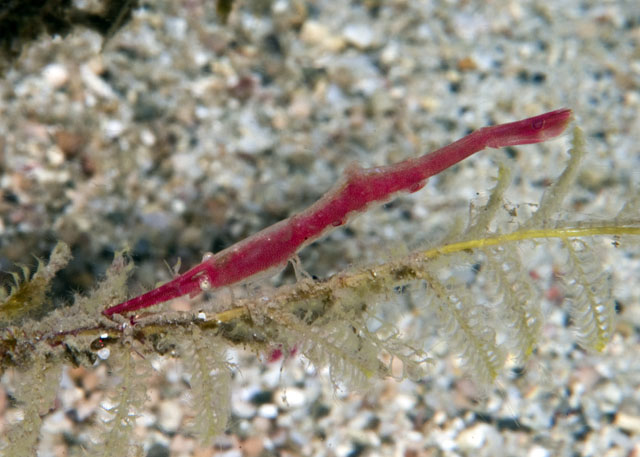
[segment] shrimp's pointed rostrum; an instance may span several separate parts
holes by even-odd
[[[246,280],[257,274],[286,265],[287,261],[306,245],[314,241],[332,229],[344,224],[354,213],[364,211],[372,204],[386,202],[400,192],[414,192],[422,188],[428,178],[448,168],[475,153],[488,147],[496,148],[542,142],[558,136],[565,130],[571,119],[571,109],[561,109],[519,121],[482,128],[449,145],[431,153],[392,165],[363,169],[356,166],[349,167],[344,178],[317,202],[305,210],[267,228],[206,259],[201,263],[165,284],[144,294],[104,310],[103,314],[110,316],[149,307],[187,294],[192,295],[204,290],[226,286]]]

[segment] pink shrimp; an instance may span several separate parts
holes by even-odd
[[[560,109],[516,122],[482,128],[445,147],[428,154],[392,165],[363,169],[355,165],[349,167],[341,181],[312,206],[249,237],[216,254],[206,258],[199,264],[165,284],[146,293],[104,310],[103,314],[110,316],[149,307],[188,294],[193,296],[201,291],[239,283],[262,273],[284,267],[289,260],[302,248],[335,228],[344,224],[353,214],[366,210],[370,205],[387,201],[400,192],[416,192],[424,186],[428,178],[448,168],[475,153],[488,147],[494,148],[543,142],[562,134],[572,117],[570,109]]]

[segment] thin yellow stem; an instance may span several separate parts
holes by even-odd
[[[507,243],[538,239],[549,239],[556,238],[561,239],[596,236],[608,236],[640,235],[640,227],[626,226],[601,226],[599,227],[569,227],[546,229],[536,229],[519,231],[477,239],[463,241],[423,251],[417,254],[417,257],[426,259],[471,249],[478,249]]]

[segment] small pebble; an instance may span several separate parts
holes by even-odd
[[[111,119],[106,122],[104,129],[105,134],[108,138],[112,139],[116,138],[122,134],[125,128],[124,124],[119,120],[115,119]]]
[[[307,401],[306,396],[304,390],[297,388],[289,387],[285,389],[278,389],[274,395],[274,398],[278,407],[285,409],[290,409],[299,408],[305,405]]]
[[[116,94],[106,81],[102,79],[91,69],[89,65],[83,65],[80,69],[80,75],[87,88],[91,90],[95,94],[106,99],[116,99]]]
[[[367,24],[348,24],[343,31],[343,36],[348,43],[362,50],[369,48],[374,44],[375,36],[371,25]]]
[[[527,454],[527,457],[550,457],[551,455],[550,451],[547,449],[543,447],[539,446],[533,446]]]
[[[264,404],[259,407],[258,411],[258,415],[265,418],[269,419],[273,419],[277,417],[278,415],[278,408],[273,404]]]
[[[183,416],[183,408],[179,401],[170,399],[163,401],[160,405],[158,424],[163,431],[170,433],[176,432],[181,425]]]
[[[465,452],[471,452],[480,448],[485,444],[487,434],[489,426],[486,424],[477,424],[464,430],[457,436],[456,441],[457,444],[460,449]]]
[[[68,82],[69,78],[69,73],[64,65],[54,63],[46,66],[43,71],[44,77],[46,81],[52,88],[57,89],[61,88]]]
[[[319,23],[312,20],[306,20],[301,30],[300,34],[300,38],[304,41],[310,44],[319,44],[328,39],[331,35],[329,29],[324,25]]]
[[[85,141],[84,137],[81,135],[73,133],[67,130],[58,130],[54,135],[57,145],[67,157],[73,157],[77,155],[80,151],[84,145]]]
[[[640,416],[627,414],[623,412],[618,412],[615,417],[614,424],[622,430],[626,432],[631,433],[637,436],[640,436]]]

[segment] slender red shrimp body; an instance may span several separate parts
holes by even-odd
[[[422,188],[428,178],[450,167],[476,152],[489,147],[496,148],[542,142],[560,135],[571,120],[571,110],[560,109],[520,121],[482,128],[451,144],[429,154],[387,166],[363,169],[353,165],[347,169],[345,177],[317,202],[305,210],[267,228],[206,259],[201,263],[158,288],[105,310],[103,314],[109,316],[148,307],[181,296],[237,283],[263,272],[283,266],[301,249],[334,228],[344,224],[353,214],[364,210],[372,204],[387,201],[399,192],[414,192]]]

